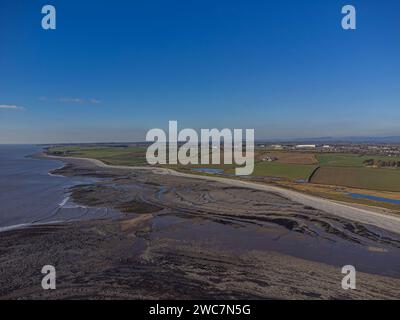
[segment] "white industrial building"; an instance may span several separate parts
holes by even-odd
[[[312,149],[316,148],[316,145],[315,144],[312,144],[308,145],[297,145],[296,148],[301,149]]]

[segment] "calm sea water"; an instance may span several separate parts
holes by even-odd
[[[104,217],[116,213],[104,208],[88,208],[76,205],[69,198],[69,188],[78,184],[85,184],[93,182],[93,179],[83,178],[72,178],[53,175],[49,174],[49,171],[63,166],[62,161],[52,160],[35,159],[28,156],[41,151],[41,147],[26,145],[0,145],[0,231],[35,223],[44,223]]]

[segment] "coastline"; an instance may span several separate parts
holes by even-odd
[[[66,176],[105,177],[104,181],[72,187],[71,198],[77,203],[90,206],[106,206],[124,213],[119,217],[32,226],[0,233],[0,240],[4,244],[0,258],[0,270],[4,276],[0,280],[0,299],[195,299],[397,299],[400,285],[400,274],[396,273],[399,265],[400,239],[396,234],[364,225],[305,206],[284,197],[276,192],[234,184],[235,180],[217,181],[211,177],[189,176],[166,169],[153,168],[113,167],[86,159],[66,158],[66,164],[54,172]],[[57,291],[42,291],[40,284],[40,268],[46,264],[55,265],[58,274]],[[343,291],[340,286],[342,277],[341,266],[353,262],[357,267],[358,291]]]
[[[73,159],[89,162],[101,168],[119,169],[126,170],[148,170],[157,174],[169,175],[174,176],[215,181],[233,186],[242,187],[270,192],[275,192],[293,201],[301,203],[304,205],[312,207],[343,218],[347,218],[359,222],[369,224],[400,234],[400,217],[384,213],[380,210],[368,209],[337,202],[323,198],[304,194],[299,192],[274,186],[232,179],[221,177],[204,176],[179,172],[172,169],[155,167],[146,167],[140,166],[136,167],[130,166],[116,166],[108,165],[99,160],[95,159],[74,157],[63,157],[53,156],[45,154],[44,156],[50,158],[67,161]]]
[[[67,214],[59,214],[55,215],[58,211],[66,209],[80,209],[84,210],[93,209],[73,202],[70,195],[70,192],[65,192],[69,188],[82,184],[89,183],[94,183],[96,179],[82,179],[82,181],[76,180],[68,186],[68,183],[63,196],[56,203],[55,201],[53,207],[51,210],[50,215],[34,216],[28,216],[24,219],[27,221],[22,221],[19,223],[11,224],[0,227],[0,233],[10,231],[39,227],[48,225],[65,224],[71,222],[80,221],[88,217],[80,217],[80,214],[73,213],[71,212]],[[48,172],[41,174],[46,174],[51,177],[64,178],[67,182],[68,177],[60,174],[56,174],[57,170],[61,170],[68,164],[64,161],[59,159],[55,159],[60,165],[57,167],[48,169]],[[29,154],[24,157],[34,159],[39,161],[48,158],[41,152],[37,153]],[[95,208],[88,213],[92,214],[94,210],[99,210]],[[93,219],[97,219],[97,215],[93,215]]]

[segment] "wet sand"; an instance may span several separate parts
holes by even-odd
[[[247,181],[218,176],[204,176],[181,172],[172,169],[148,166],[140,167],[122,166],[108,165],[97,159],[78,158],[74,158],[74,161],[80,161],[85,163],[89,163],[99,169],[123,170],[132,171],[146,171],[162,175],[166,175],[176,177],[182,177],[215,182],[219,182],[230,186],[269,192],[278,194],[295,202],[321,210],[332,215],[347,219],[351,219],[362,223],[369,224],[400,234],[400,217],[397,212],[377,207],[364,206],[356,204],[343,203],[327,199],[272,185],[263,183],[258,183],[252,180]],[[55,156],[48,156],[46,157],[60,160],[71,161],[71,158],[63,158]]]
[[[151,170],[130,170],[98,166],[90,161],[69,159],[67,165],[53,173],[71,176],[102,177],[101,182],[73,187],[70,195],[76,203],[91,207],[106,207],[122,211],[121,218],[84,221],[34,227],[0,233],[1,248],[0,261],[0,298],[106,299],[111,298],[154,299],[229,299],[234,298],[253,299],[399,299],[400,293],[400,235],[378,227],[350,220],[288,199],[277,193],[229,185],[220,182],[175,175],[160,174]],[[48,264],[55,265],[57,272],[57,290],[49,292],[41,289],[41,267]],[[347,292],[341,288],[341,266],[353,264],[357,270],[357,290]]]

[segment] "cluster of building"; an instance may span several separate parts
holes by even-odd
[[[264,145],[267,149],[274,150],[292,150],[296,149],[301,150],[311,150],[322,149],[320,148],[327,150],[331,149],[331,146],[329,145],[306,144],[300,144],[294,145],[290,144],[289,146],[288,144],[282,145],[278,144],[275,144],[271,145]],[[263,145],[259,146],[262,147],[262,146]]]
[[[324,152],[343,153],[347,153],[369,155],[376,155],[394,157],[400,157],[400,144],[370,144],[362,143],[358,144],[350,143],[344,143],[322,144],[297,144],[293,143],[279,144],[268,144],[264,143],[262,144],[258,143],[260,144],[256,144],[256,148],[260,149],[264,149],[272,151],[305,151]],[[269,159],[264,160],[269,162]]]

